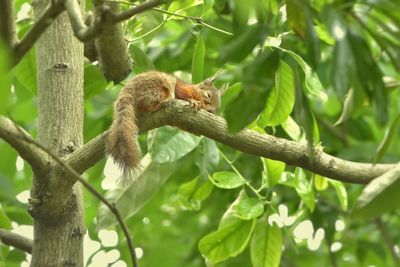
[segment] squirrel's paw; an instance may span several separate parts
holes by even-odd
[[[197,111],[201,109],[201,102],[197,100],[192,99],[192,100],[189,101],[191,107],[192,107]]]

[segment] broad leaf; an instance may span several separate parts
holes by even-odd
[[[213,184],[208,181],[203,181],[198,176],[196,178],[188,182],[181,185],[178,189],[178,197],[181,204],[184,208],[191,210],[199,210],[201,206],[201,202],[208,197],[211,193],[213,188]]]
[[[157,129],[151,149],[151,155],[154,162],[160,163],[174,162],[178,160],[190,152],[197,147],[201,139],[201,137],[196,136],[192,134],[175,128],[169,127],[162,127],[164,128]]]
[[[154,70],[155,68],[152,62],[144,52],[138,46],[131,44],[129,47],[129,51],[130,55],[133,60],[134,64],[133,64],[135,72],[137,73],[146,72],[144,71]]]
[[[263,167],[263,171],[262,175],[263,179],[263,185],[265,184],[266,186],[271,187],[278,183],[285,169],[285,163],[283,162],[264,158],[262,159]]]
[[[106,193],[106,198],[111,202],[115,204],[123,218],[127,218],[135,214],[139,210],[157,193],[173,171],[174,163],[169,162],[161,164],[153,161],[148,153],[141,161],[142,167],[141,171],[135,178],[130,186],[123,188],[117,188],[110,190]],[[109,227],[113,225],[117,222],[114,216],[106,206],[102,205],[99,210],[97,218],[97,230]]]
[[[246,180],[245,180],[237,174],[234,172],[224,171],[220,171],[222,172],[217,172],[213,174],[210,178],[214,185],[220,188],[227,189],[231,189],[239,187],[245,184],[246,184]]]
[[[203,79],[204,68],[205,48],[205,43],[203,37],[199,34],[198,34],[192,61],[192,83],[198,83],[202,81]]]
[[[294,82],[293,71],[289,65],[282,60],[280,60],[279,67],[275,77],[276,80],[275,87],[269,94],[266,107],[259,118],[258,123],[260,127],[271,126],[275,126],[280,124],[284,122],[289,116],[293,109],[295,100],[295,89]]]
[[[239,255],[246,247],[249,241],[256,221],[254,220],[238,220],[235,222],[220,228],[216,231],[203,237],[200,241],[198,246],[201,253],[207,260],[213,264],[223,261],[231,257]]]
[[[247,196],[242,198],[232,207],[233,215],[239,218],[244,220],[248,220],[256,218],[260,216],[264,213],[264,205],[262,201],[256,198],[247,197]]]
[[[380,176],[376,178],[367,185],[357,200],[357,201],[353,210],[352,215],[354,218],[363,219],[367,219],[376,217],[381,215],[387,212],[400,207],[400,167],[399,163],[396,167],[388,171]]]
[[[346,211],[348,207],[348,198],[347,191],[343,183],[342,182],[330,179],[328,179],[329,183],[333,185],[335,189],[341,206],[344,211]]]
[[[268,224],[265,220],[261,219],[257,222],[251,241],[250,248],[251,261],[253,267],[278,267],[280,263],[281,256],[283,243],[281,229],[274,224],[272,226]]]
[[[86,65],[84,68],[84,91],[85,99],[88,99],[98,94],[104,90],[107,86],[107,82],[98,67],[93,65]]]

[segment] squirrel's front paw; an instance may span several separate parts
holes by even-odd
[[[200,110],[201,106],[201,102],[197,100],[193,100],[195,99],[189,101],[191,107],[193,107],[196,111]]]

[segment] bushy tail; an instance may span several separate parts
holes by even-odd
[[[113,122],[106,139],[106,149],[123,172],[121,183],[126,184],[130,183],[133,171],[139,167],[141,152],[137,137],[138,139],[138,129],[135,116],[134,100],[131,95],[123,95],[116,101]]]

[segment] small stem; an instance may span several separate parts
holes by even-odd
[[[258,190],[253,187],[242,175],[236,167],[234,166],[232,161],[230,161],[228,157],[221,151],[219,151],[220,154],[224,159],[230,166],[235,173],[242,179],[246,182],[246,186],[247,186],[256,194],[259,199],[265,200],[265,197],[260,194],[259,194]]]
[[[234,35],[234,34],[224,30],[220,29],[209,24],[205,22],[204,21],[201,17],[199,17],[184,15],[172,12],[159,8],[153,7],[155,8],[151,8],[151,10],[177,17],[188,19],[196,24],[203,26],[212,30],[220,32],[229,35]],[[130,3],[130,2],[115,0],[117,1],[109,0],[104,0],[104,2],[114,2],[122,4],[137,6],[139,4]],[[134,41],[139,38],[139,37],[132,40]],[[169,19],[165,20],[168,21]]]
[[[400,261],[399,257],[396,253],[395,248],[394,250],[395,245],[393,241],[390,236],[386,226],[380,218],[376,218],[378,219],[375,219],[375,223],[381,233],[383,239],[390,253],[394,263],[395,263],[395,266],[399,266],[400,265]]]

